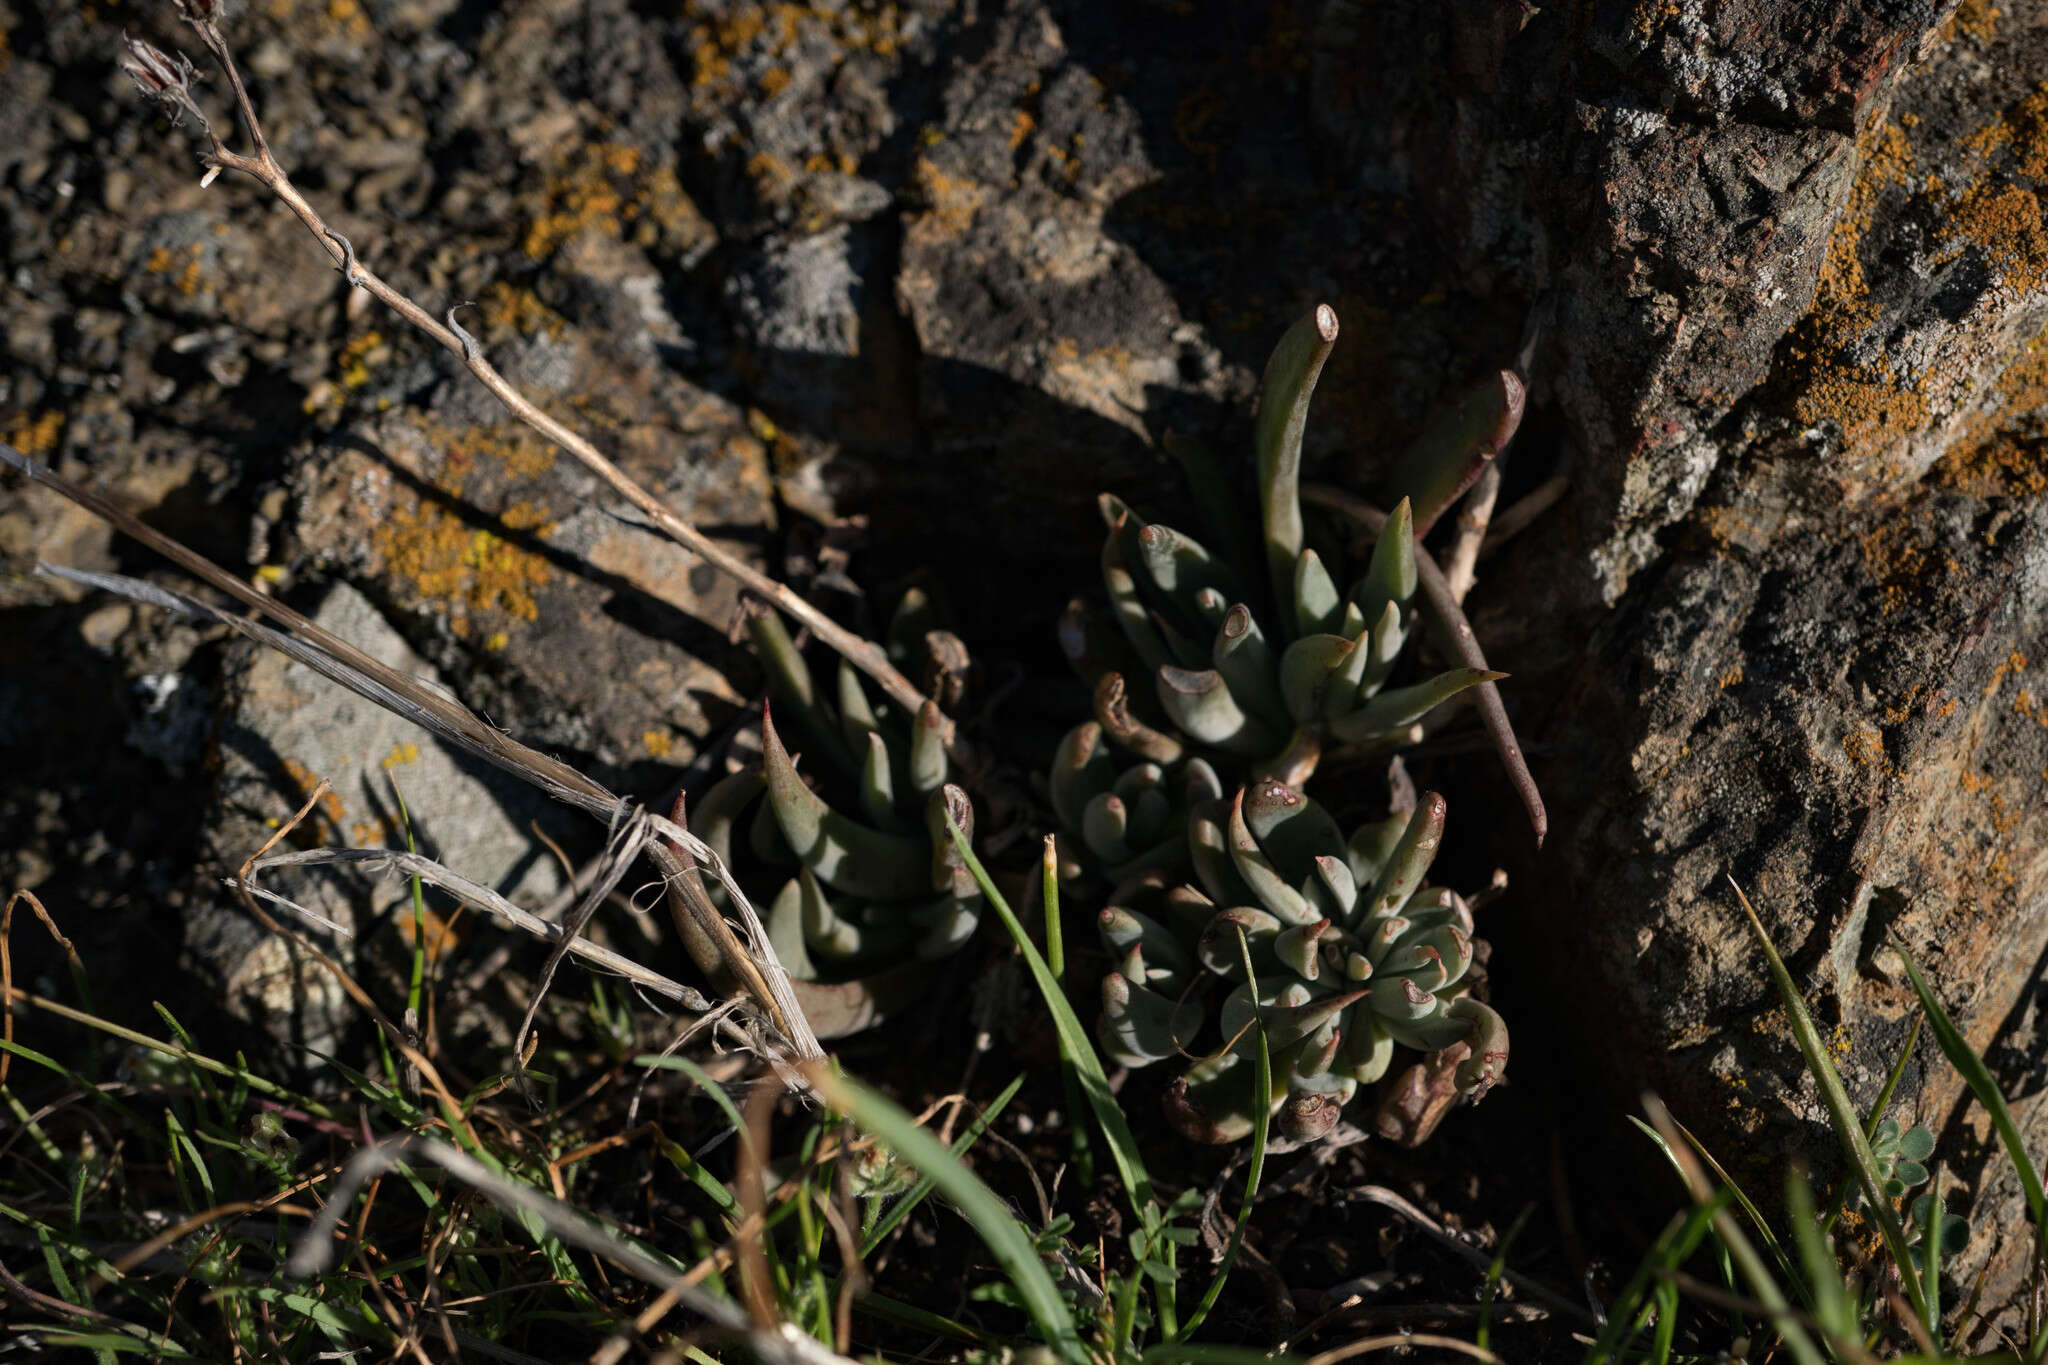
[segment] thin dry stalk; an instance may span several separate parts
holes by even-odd
[[[1476,581],[1476,566],[1497,501],[1502,479],[1502,462],[1496,459],[1481,470],[1464,502],[1454,525],[1454,537],[1444,557],[1444,575],[1451,598],[1462,605]]]
[[[892,665],[881,647],[844,628],[787,587],[705,536],[617,467],[588,440],[533,403],[489,363],[475,338],[458,324],[452,307],[444,322],[362,264],[351,241],[330,226],[293,183],[271,151],[228,44],[213,19],[182,5],[179,10],[228,79],[255,155],[232,152],[189,94],[188,64],[141,44],[170,75],[131,73],[145,92],[180,115],[192,115],[208,143],[206,185],[223,169],[247,175],[268,189],[308,228],[352,287],[362,288],[460,361],[519,421],[568,452],[674,540],[802,624],[877,683],[910,714],[917,714],[926,696]],[[952,741],[951,721],[946,722],[946,739]]]
[[[637,831],[622,846],[647,852],[695,929],[710,939],[738,979],[784,1037],[789,1053],[800,1062],[824,1056],[756,912],[716,852],[679,824],[651,814],[571,768],[495,730],[460,703],[383,664],[173,541],[179,563],[198,568],[203,577],[285,623],[294,635],[222,612],[188,595],[129,578],[39,564],[37,572],[98,588],[227,628],[279,652],[433,734],[540,788],[547,795],[603,818],[615,831],[624,825]],[[0,448],[32,477],[110,517],[120,529],[147,532],[151,544],[164,539],[135,520],[7,447]],[[743,923],[746,946],[709,900],[692,860],[713,871]],[[799,1088],[802,1079],[784,1067],[784,1084]],[[275,924],[249,898],[248,905],[268,925]]]
[[[24,888],[14,891],[0,912],[0,999],[11,1000],[14,994],[11,949],[11,924],[16,903],[25,901],[64,953],[76,979],[83,980],[85,975],[82,962],[69,939],[58,929],[48,911],[30,890]],[[14,1020],[11,1008],[0,1007],[0,1034],[10,1046],[14,1041]],[[13,1054],[10,1050],[0,1051],[0,1087],[6,1083]]]

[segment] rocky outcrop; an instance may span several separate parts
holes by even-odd
[[[1495,982],[1514,1008],[1581,1031],[1616,1109],[1653,1084],[1729,1155],[1782,1138],[1823,1150],[1812,1101],[1721,877],[1745,882],[1868,1098],[1903,1036],[1910,1007],[1882,947],[1892,937],[1917,953],[2047,1151],[2039,984],[2048,943],[2048,357],[2048,33],[2028,9],[1968,3],[1317,0],[1299,5],[1092,5],[1056,0],[860,4],[508,5],[500,16],[400,0],[368,4],[378,42],[345,31],[355,7],[267,6],[242,22],[274,140],[379,267],[437,299],[474,298],[492,354],[599,431],[676,504],[762,550],[808,515],[861,510],[889,560],[951,564],[984,660],[1041,637],[1095,554],[1089,497],[1105,486],[1163,512],[1175,495],[1168,429],[1240,450],[1252,380],[1274,336],[1318,299],[1345,320],[1310,429],[1320,472],[1370,485],[1439,397],[1533,341],[1529,416],[1506,473],[1510,499],[1570,458],[1571,493],[1537,529],[1485,561],[1472,607],[1553,807],[1551,846],[1536,856],[1483,764],[1434,763],[1461,814],[1498,807],[1492,856],[1511,859],[1517,910],[1493,925]],[[496,718],[648,786],[700,750],[734,696],[719,643],[732,602],[495,425],[439,361],[366,314],[246,186],[193,187],[187,150],[99,87],[112,36],[74,7],[9,1],[23,15],[0,104],[7,432],[211,543],[300,578],[347,577]],[[1989,1303],[2012,1292],[2022,1221],[1950,1073],[1929,1053],[1909,1071],[1903,1104],[1941,1132],[1976,1230],[1963,1278],[1990,1264]],[[10,567],[36,551],[109,558],[107,541],[34,500],[0,522]],[[0,600],[46,624],[73,609],[16,575]],[[1525,1055],[1520,1083],[1553,1082]]]

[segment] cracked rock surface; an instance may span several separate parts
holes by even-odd
[[[234,29],[278,153],[374,267],[440,307],[455,303],[496,361],[700,525],[776,569],[815,550],[814,517],[862,513],[878,563],[948,571],[975,651],[1048,675],[1051,619],[1090,579],[1098,488],[1171,516],[1179,495],[1168,430],[1241,451],[1257,369],[1279,331],[1319,299],[1344,319],[1309,429],[1317,474],[1368,488],[1439,398],[1514,355],[1533,326],[1530,414],[1506,472],[1510,500],[1570,459],[1571,491],[1541,524],[1483,564],[1472,610],[1552,805],[1552,842],[1539,856],[1484,761],[1431,760],[1469,858],[1508,861],[1514,890],[1488,930],[1503,1007],[1566,1060],[1517,1057],[1517,1083],[1555,1087],[1606,1125],[1651,1085],[1728,1158],[1826,1138],[1723,878],[1743,882],[1841,1050],[1852,1094],[1871,1097],[1911,1020],[1887,939],[1911,949],[2047,1150],[2048,753],[2048,28],[2031,8],[1982,1],[1308,0],[1292,6],[985,0],[799,4],[518,0],[490,12],[436,0],[251,5]],[[729,639],[733,592],[638,527],[328,269],[297,223],[230,179],[200,191],[187,138],[138,108],[112,72],[117,20],[42,0],[0,0],[0,435],[296,600],[344,583],[487,715],[621,787],[655,796],[710,754],[757,681]],[[160,723],[166,674],[222,697],[219,641],[29,577],[33,559],[161,572],[79,513],[9,486],[0,510],[0,692],[17,762],[0,794],[3,875],[95,908],[149,905],[151,941],[180,942],[209,828],[173,763],[220,781],[201,728]],[[2012,1300],[2024,1221],[1955,1079],[1923,1043],[1902,1103],[1939,1134],[1976,1232],[1959,1280],[1989,1264],[1988,1303]]]

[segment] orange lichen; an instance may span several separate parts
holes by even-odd
[[[674,737],[665,730],[651,728],[644,731],[642,738],[643,744],[650,756],[656,759],[666,759],[674,748]]]
[[[348,341],[337,354],[336,363],[340,385],[345,389],[361,388],[368,383],[372,366],[389,359],[390,353],[379,331],[372,330]]]
[[[538,606],[533,594],[551,576],[545,558],[492,530],[469,525],[438,501],[425,499],[394,509],[371,530],[371,546],[384,571],[407,580],[420,600],[449,607],[450,625],[459,636],[468,633],[470,611],[493,611],[530,622],[538,617]],[[516,503],[497,518],[504,529],[544,535],[549,528],[546,514],[526,503]]]
[[[525,253],[535,260],[545,259],[564,243],[587,230],[614,237],[630,236],[637,244],[650,248],[666,236],[691,241],[712,231],[683,189],[672,167],[646,164],[637,148],[613,143],[582,144],[549,174],[542,192],[543,207],[528,225],[522,242]]]
[[[896,4],[867,2],[830,6],[783,3],[712,4],[709,0],[686,0],[683,13],[692,23],[688,38],[693,86],[707,99],[726,99],[735,94],[732,69],[733,60],[750,54],[778,64],[759,80],[763,93],[773,98],[792,80],[782,62],[798,49],[831,51],[835,64],[856,51],[889,58],[897,51],[904,21]],[[776,89],[768,89],[768,75],[782,74]]]
[[[1970,38],[1980,45],[1988,45],[1994,38],[1997,21],[2003,12],[1987,0],[1963,0],[1938,33],[1940,41],[1952,41],[1959,36]]]
[[[566,320],[545,304],[529,289],[520,288],[504,281],[497,281],[488,286],[480,303],[483,319],[488,326],[522,335],[541,333],[554,337],[562,335],[567,326]]]
[[[282,760],[282,768],[287,778],[302,797],[310,794],[319,784],[321,779],[307,767],[288,757]],[[346,813],[346,806],[339,794],[330,787],[322,793],[316,805],[317,812],[326,816],[338,830],[342,819]]]
[[[928,159],[920,158],[913,168],[912,181],[918,197],[926,210],[928,219],[946,236],[957,235],[971,226],[987,195],[984,187],[971,179],[948,174]]]
[[[25,411],[10,419],[5,429],[6,442],[22,453],[31,456],[43,456],[56,449],[66,422],[64,414],[56,410],[51,410],[31,418]]]
[[[1933,471],[1938,482],[1976,497],[2006,496],[2035,499],[2048,494],[2048,430],[2043,427],[2048,415],[2048,333],[2036,336],[1993,384],[1994,400],[1967,423],[1964,432]]]

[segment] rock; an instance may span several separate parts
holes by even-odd
[[[330,785],[287,846],[406,848],[407,826],[421,852],[523,904],[535,904],[557,891],[565,880],[559,863],[527,826],[534,821],[558,840],[584,823],[526,785],[427,736],[413,725],[272,651],[246,644],[230,674],[229,693],[218,729],[215,803],[202,838],[208,868],[231,876],[304,801],[320,780]],[[252,919],[232,891],[216,883],[187,909],[185,964],[216,988],[226,1009],[282,1041],[328,1053],[361,1016],[331,973]],[[346,966],[355,961],[355,940],[378,933],[410,934],[408,883],[329,869],[280,869],[256,880],[337,925],[344,933],[329,932],[276,908],[269,910]],[[330,588],[312,619],[384,662],[436,686],[446,686],[363,594],[344,582]]]

